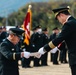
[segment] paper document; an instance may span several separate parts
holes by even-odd
[[[33,52],[35,53],[31,53],[30,56],[36,56],[38,52]]]

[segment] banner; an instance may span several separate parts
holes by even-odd
[[[31,24],[31,20],[32,14],[31,9],[31,5],[29,5],[28,11],[24,20],[23,27],[25,31],[25,35],[24,42],[25,43],[28,45],[29,45],[30,36]]]

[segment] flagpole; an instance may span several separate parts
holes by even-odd
[[[29,6],[29,9],[33,8],[32,7],[31,3]]]
[[[30,4],[28,8],[28,11],[30,11],[30,27],[29,28],[31,32],[32,26],[32,12],[31,11],[32,5]]]

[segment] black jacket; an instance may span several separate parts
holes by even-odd
[[[70,17],[67,22],[63,25],[62,30],[58,37],[53,40],[52,39],[52,43],[56,46],[62,42],[64,39],[66,43],[69,51],[68,50],[69,60],[69,64],[72,65],[76,64],[76,19],[72,17]],[[49,45],[43,47],[48,51],[51,49],[47,48],[49,49],[46,49],[48,46]]]
[[[34,51],[32,52],[37,52],[39,49],[40,48],[43,46],[43,38],[42,34],[40,34],[37,32],[32,34],[30,42],[33,47],[34,45]]]
[[[43,33],[42,35],[43,39],[43,46],[49,42],[49,39],[47,35]]]
[[[14,45],[7,39],[5,41],[1,43],[0,48],[0,75],[19,75],[18,68],[18,60],[21,58],[18,46]],[[15,52],[15,57],[13,57],[13,55]],[[15,58],[15,59],[14,60],[14,58]]]

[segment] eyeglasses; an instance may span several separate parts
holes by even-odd
[[[22,36],[18,35],[14,35],[20,38]]]
[[[20,35],[14,35],[21,39],[22,39],[24,38]]]
[[[12,34],[15,36],[19,37],[20,39],[20,36],[16,34]]]

